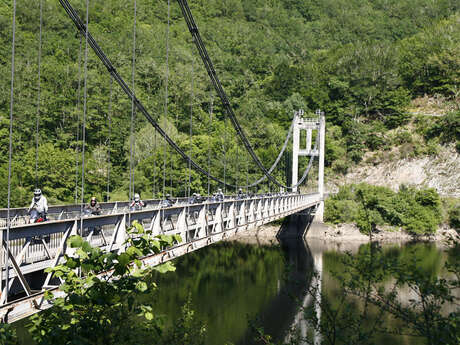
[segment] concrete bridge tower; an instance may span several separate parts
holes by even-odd
[[[324,112],[317,110],[316,112],[317,118],[305,118],[303,109],[295,113],[293,132],[293,147],[292,170],[292,185],[295,186],[298,182],[298,162],[300,156],[318,157],[318,192],[321,198],[321,202],[316,212],[316,220],[323,222],[324,206],[324,168],[325,146],[325,119]],[[306,140],[304,144],[300,143],[301,131],[306,131]],[[312,139],[314,136],[314,131],[316,134],[316,139],[314,147],[312,149]],[[293,187],[293,191],[297,192],[297,187]]]

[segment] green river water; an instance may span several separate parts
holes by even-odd
[[[329,272],[340,270],[340,257],[346,249],[355,253],[363,249],[365,245],[328,245],[323,242],[294,240],[289,242],[266,244],[248,244],[235,241],[216,244],[175,260],[176,272],[158,276],[157,281],[159,288],[156,297],[157,313],[164,314],[169,324],[180,316],[181,307],[190,295],[197,318],[206,324],[208,345],[217,345],[232,344],[238,345],[255,344],[254,337],[250,330],[249,320],[258,319],[267,334],[271,334],[276,341],[284,339],[287,331],[298,318],[295,302],[291,296],[297,296],[301,298],[306,286],[311,283],[311,274],[313,267],[321,269],[322,277],[322,290],[327,298],[333,303],[338,291],[338,285]],[[431,275],[444,275],[443,267],[446,260],[459,257],[459,253],[452,250],[444,250],[431,243],[414,243],[412,244],[388,244],[383,247],[386,255],[403,258],[415,255],[420,259],[420,269]],[[396,336],[381,336],[377,344],[420,344],[420,339]]]

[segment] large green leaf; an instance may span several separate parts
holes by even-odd
[[[154,270],[159,271],[157,272],[163,273],[172,272],[176,270],[176,267],[169,261],[165,263],[154,267]]]
[[[74,235],[70,237],[67,242],[70,247],[73,248],[78,248],[82,246],[84,242],[83,238],[82,237],[77,235]]]

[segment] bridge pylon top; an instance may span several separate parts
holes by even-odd
[[[325,116],[323,111],[317,110],[315,114],[317,116],[315,117],[305,117],[305,111],[301,109],[297,111],[296,111],[294,117],[295,115],[295,126],[299,128],[300,129],[319,129],[319,128],[321,124],[321,117]]]

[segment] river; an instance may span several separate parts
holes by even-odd
[[[313,282],[312,273],[313,269],[319,271],[323,296],[333,305],[338,298],[338,282],[330,274],[341,270],[340,258],[346,250],[356,254],[369,244],[327,244],[322,241],[291,240],[280,243],[275,241],[258,244],[250,244],[237,241],[222,242],[191,253],[175,260],[176,271],[154,277],[160,289],[155,296],[156,313],[165,315],[166,323],[170,325],[180,316],[181,308],[190,296],[196,318],[205,324],[207,331],[206,345],[222,345],[226,344],[243,345],[256,344],[250,322],[254,321],[277,341],[285,340],[289,329],[293,326],[298,326],[301,332],[306,332],[307,325],[297,308],[300,303],[309,303],[305,298],[305,289]],[[383,246],[383,254],[403,258],[415,255],[420,259],[420,270],[430,275],[445,275],[443,267],[446,260],[459,257],[459,253],[453,250],[445,250],[432,243],[409,243],[407,244],[387,244]],[[413,344],[415,338],[383,335],[378,338],[377,344]],[[403,298],[411,298],[410,293],[401,290]],[[417,343],[424,343],[417,339]]]
[[[159,292],[158,311],[167,315],[167,320],[173,320],[179,317],[181,307],[190,295],[197,318],[204,322],[208,331],[206,344],[211,345],[233,344],[238,345],[256,344],[249,322],[253,320],[276,340],[285,340],[288,330],[295,324],[305,333],[307,325],[296,309],[301,301],[308,303],[304,295],[307,286],[312,283],[311,273],[314,268],[319,271],[323,296],[334,304],[337,298],[339,284],[330,274],[341,270],[340,258],[346,250],[355,253],[364,250],[368,244],[352,244],[328,245],[321,241],[291,240],[287,242],[261,245],[241,243],[237,241],[221,243],[180,258],[176,262],[177,271],[158,277]],[[459,257],[459,253],[452,250],[444,250],[433,243],[407,243],[405,244],[384,244],[383,249],[384,255],[405,259],[414,255],[420,260],[419,269],[430,275],[445,275],[444,264],[449,258]],[[413,344],[415,338],[383,335],[378,338],[378,344]],[[413,297],[408,291],[400,291],[401,296],[407,300]]]

